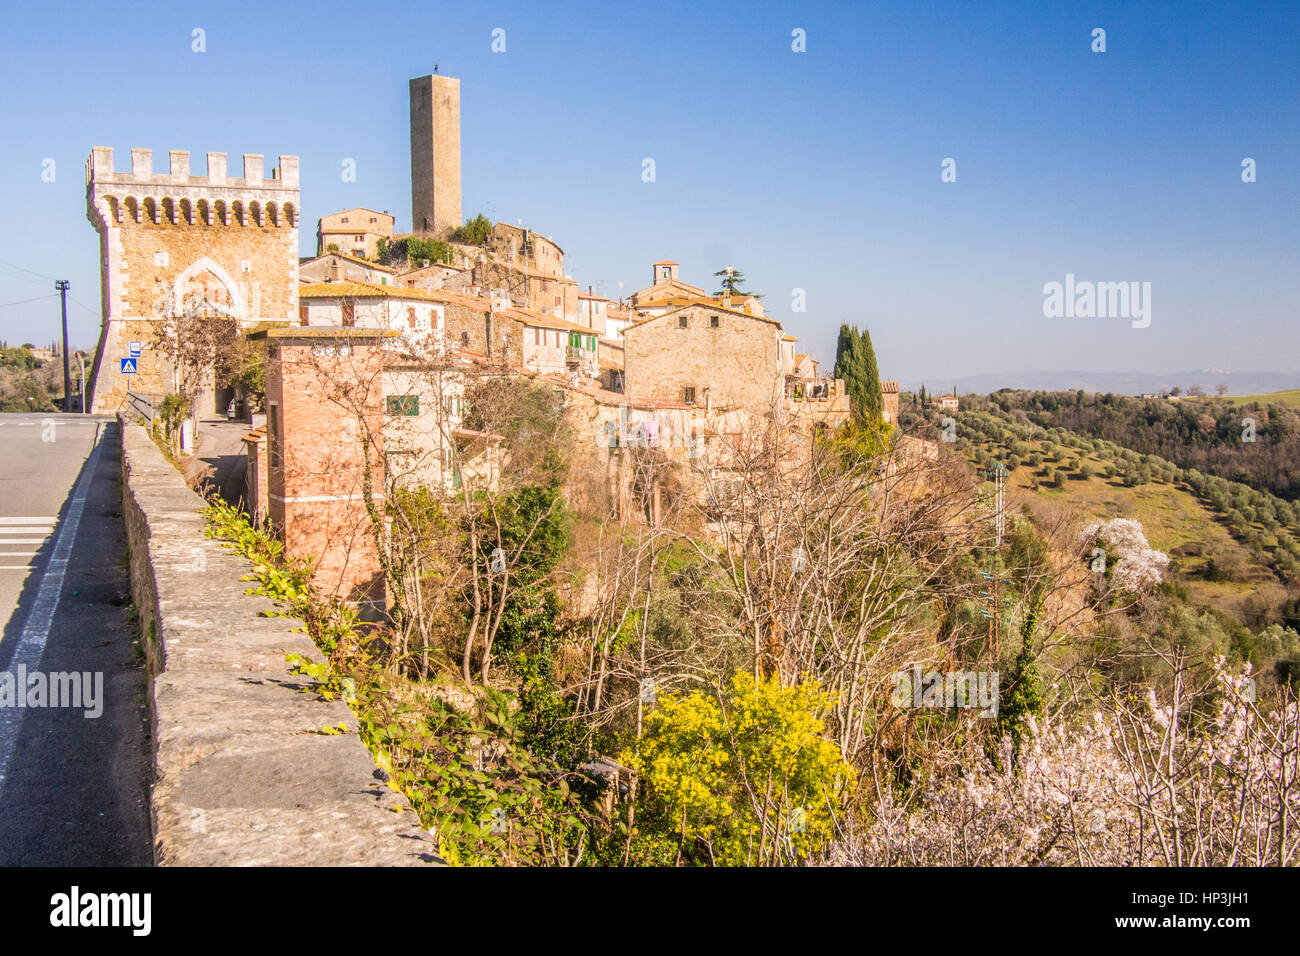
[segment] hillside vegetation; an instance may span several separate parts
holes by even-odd
[[[1047,428],[1060,427],[1083,437],[1106,440],[1139,455],[1157,455],[1176,465],[1233,481],[1293,501],[1300,499],[1300,415],[1292,403],[1274,396],[1232,398],[1189,396],[1161,399],[1144,399],[1112,394],[1086,394],[1082,392],[1036,392],[1006,389],[982,399],[972,397],[973,407],[986,406],[1009,414],[1014,421],[1026,421]]]
[[[1300,625],[1295,606],[1300,587],[1300,509],[1290,502],[1241,484],[1180,467],[1156,455],[1139,454],[1108,441],[1080,436],[1060,427],[1044,428],[990,402],[968,395],[956,417],[956,449],[982,474],[999,463],[1009,471],[1006,483],[1008,508],[1023,510],[1041,519],[1073,516],[1081,520],[1123,517],[1140,521],[1153,547],[1170,554],[1173,585],[1188,604],[1226,615],[1253,631],[1273,624]]]

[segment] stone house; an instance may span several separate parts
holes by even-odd
[[[638,318],[634,313],[620,307],[616,307],[611,303],[605,307],[605,338],[609,340],[620,340],[624,329]]]
[[[546,237],[521,226],[498,222],[493,227],[488,242],[488,253],[490,257],[522,271],[530,271],[544,277],[564,278],[563,251],[550,237]]]
[[[470,289],[471,271],[470,267],[443,263],[429,263],[402,273],[398,276],[399,284],[405,287],[433,291],[444,289],[465,294]]]
[[[343,253],[328,253],[312,258],[301,260],[299,266],[299,282],[303,285],[339,281],[358,281],[384,285],[398,285],[396,269]]]
[[[650,285],[633,293],[629,298],[630,304],[635,310],[650,302],[668,299],[694,299],[707,297],[708,293],[703,289],[681,281],[678,276],[679,263],[669,260],[662,260],[652,265],[652,281]]]
[[[577,324],[582,325],[602,336],[606,335],[607,312],[611,299],[589,292],[580,292],[577,297],[577,316],[575,320]]]
[[[339,281],[303,286],[299,291],[299,326],[355,328],[390,330],[396,333],[403,347],[416,351],[435,352],[445,348],[444,304],[427,293],[419,290],[377,285],[371,283]]]
[[[786,374],[793,369],[783,361],[781,324],[776,320],[719,306],[696,303],[636,323],[624,329],[625,357],[625,391],[629,399],[669,401],[720,408],[771,409],[781,405]]]
[[[577,372],[580,376],[590,379],[598,378],[600,373],[598,335],[585,326],[528,310],[518,309],[507,309],[494,313],[500,320],[517,322],[522,332],[522,364],[527,369],[544,374]]]
[[[393,237],[395,217],[387,213],[362,207],[357,207],[321,217],[318,221],[317,238],[317,257],[322,256],[335,247],[335,251],[365,258],[372,258],[377,255],[379,238],[389,239]]]

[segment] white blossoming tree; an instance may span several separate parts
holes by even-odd
[[[1094,521],[1084,528],[1081,535],[1082,541],[1096,569],[1108,577],[1111,587],[1117,591],[1132,594],[1147,592],[1161,583],[1170,563],[1168,555],[1150,547],[1140,522],[1126,518],[1117,518],[1106,521]]]

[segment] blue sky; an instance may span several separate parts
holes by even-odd
[[[566,250],[568,273],[615,296],[647,285],[653,260],[677,259],[684,280],[711,287],[713,270],[734,264],[804,346],[829,363],[841,321],[870,327],[884,376],[938,382],[976,372],[1066,368],[1129,371],[1300,369],[1296,283],[1300,268],[1300,4],[1121,3],[625,4],[244,4],[21,5],[9,11],[0,47],[1,121],[9,136],[0,156],[0,339],[43,342],[57,336],[57,298],[7,305],[52,291],[47,276],[71,279],[73,343],[91,345],[98,330],[98,241],[85,217],[83,166],[92,145],[113,146],[124,169],[132,147],[191,150],[196,173],[206,151],[227,151],[235,175],[243,152],[302,157],[303,254],[313,253],[316,217],[360,204],[394,212],[399,230],[410,226],[406,80],[433,69],[462,78],[463,207],[550,234]],[[1136,330],[1124,319],[1045,319],[1042,286],[1070,272],[1082,279],[1152,283],[1152,325]],[[957,182],[940,182],[940,162],[956,159]],[[1241,182],[1242,158],[1256,160],[1257,182]],[[206,53],[191,52],[191,30],[206,30]],[[1091,52],[1093,28],[1106,29],[1106,53]],[[505,29],[506,52],[491,52],[492,29]],[[807,312],[791,313],[795,288],[806,290]],[[642,183],[642,159],[655,159],[656,182]],[[806,30],[806,53],[791,51],[793,29]],[[356,160],[356,183],[341,181],[343,160]],[[56,182],[40,181],[45,158],[56,160]]]

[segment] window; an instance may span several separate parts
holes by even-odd
[[[412,331],[417,328],[417,320],[415,307],[408,307],[407,314],[407,319],[409,327]]]
[[[341,304],[342,320],[343,327],[351,327],[355,326],[355,303],[351,301],[346,301]]]
[[[719,328],[720,324],[720,317],[715,314],[710,315],[710,328]]]
[[[681,329],[685,329],[688,328],[688,317],[684,315],[679,317],[679,323],[678,327]]]
[[[419,416],[419,397],[417,393],[413,395],[394,395],[386,396],[386,413],[390,416]]]
[[[271,468],[279,468],[281,464],[281,447],[282,439],[281,408],[278,402],[270,402],[268,410],[268,434],[269,464]]]
[[[348,217],[342,217],[341,222],[341,224],[347,224],[349,221]]]
[[[468,349],[470,345],[470,336],[468,331],[462,331],[460,337],[461,348]]]
[[[543,345],[543,331],[539,328],[534,329],[535,337],[534,335],[535,340],[534,344],[538,346]]]
[[[665,266],[662,270],[662,278],[666,279],[670,278],[670,271],[669,267]]]
[[[375,217],[370,217],[369,220],[370,223],[375,223],[377,222],[377,218]]]
[[[696,398],[696,389],[692,386],[687,386],[682,388],[682,401],[686,404],[695,404]]]
[[[300,326],[309,326],[309,308],[306,302],[300,302],[299,311]]]

